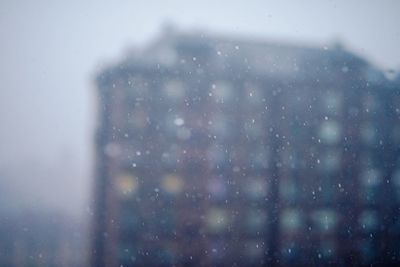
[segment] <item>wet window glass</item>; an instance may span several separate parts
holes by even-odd
[[[76,267],[191,266],[298,266],[400,266],[400,31],[400,2],[392,0],[370,1],[355,0],[307,1],[185,1],[181,0],[161,1],[34,1],[2,0],[0,7],[0,266],[72,266]]]

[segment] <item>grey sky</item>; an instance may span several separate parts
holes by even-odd
[[[129,47],[143,45],[158,33],[163,22],[173,22],[179,28],[188,30],[195,28],[220,33],[270,39],[297,41],[324,45],[339,40],[350,50],[365,57],[374,64],[386,70],[400,68],[400,34],[399,21],[400,1],[391,0],[369,1],[362,0],[354,1],[258,1],[254,0],[240,1],[151,1],[5,1],[0,3],[0,152],[0,184],[6,184],[12,194],[19,195],[25,201],[36,207],[51,206],[74,212],[81,211],[89,193],[92,149],[92,135],[95,119],[92,82],[95,73],[103,64],[118,61]]]

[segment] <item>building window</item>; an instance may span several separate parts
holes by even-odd
[[[121,210],[120,221],[121,232],[127,235],[120,238],[127,241],[132,241],[132,235],[133,235],[137,234],[138,226],[140,222],[140,218],[136,214],[131,212],[131,210],[128,206],[124,206]]]
[[[391,135],[393,143],[398,145],[399,143],[400,145],[400,126],[396,125],[398,126],[394,126],[392,130],[392,134]]]
[[[367,93],[364,97],[363,102],[363,111],[368,114],[369,113],[376,113],[379,108],[379,103],[376,97],[372,95],[368,94]]]
[[[370,232],[376,230],[378,226],[378,215],[376,211],[372,210],[366,210],[361,213],[361,214],[358,221],[360,226],[362,230],[366,232]]]
[[[361,192],[361,200],[366,204],[376,204],[377,201],[379,197],[379,190],[376,188],[363,188],[363,189]]]
[[[340,115],[342,107],[342,96],[339,92],[331,90],[329,91],[325,92],[327,93],[323,96],[323,102],[322,100],[323,105],[323,109],[330,115]]]
[[[295,182],[291,179],[285,179],[280,182],[280,196],[282,200],[287,202],[291,203],[295,201],[297,197],[297,193],[298,191]]]
[[[185,96],[185,90],[184,86],[182,82],[177,80],[171,80],[164,83],[163,90],[162,90],[164,95],[169,99],[174,101],[183,100],[183,99]]]
[[[117,191],[120,196],[126,198],[131,196],[137,192],[139,185],[138,178],[130,174],[125,173],[116,177],[115,182],[115,187]]]
[[[359,249],[361,253],[361,257],[363,264],[365,264],[369,263],[375,258],[376,254],[376,249],[373,243],[373,240],[369,239],[365,239],[363,240],[359,240]]]
[[[379,185],[380,184],[382,179],[380,171],[376,169],[366,169],[368,170],[364,170],[364,171],[361,175],[361,184],[367,188],[375,187]]]
[[[396,170],[398,171],[395,171],[392,177],[392,183],[393,183],[395,187],[395,191],[398,199],[400,200],[400,169]]]
[[[226,195],[227,192],[226,183],[224,179],[216,177],[214,177],[210,179],[207,184],[207,190],[212,198],[217,199],[223,199]]]
[[[179,114],[169,114],[166,116],[165,123],[165,130],[169,136],[178,137],[178,135],[180,128],[184,127],[185,123],[185,121],[184,116],[183,116]]]
[[[341,137],[341,127],[338,122],[334,121],[325,121],[321,123],[319,130],[319,137],[323,143],[330,144],[337,144],[339,141]]]
[[[266,213],[261,210],[257,210],[253,209],[247,212],[245,219],[246,226],[247,230],[251,233],[255,233],[260,234],[258,233],[262,232],[265,227],[265,223],[267,218]]]
[[[189,128],[185,127],[182,127],[178,129],[177,134],[178,139],[183,140],[181,141],[189,140],[191,136],[191,130]]]
[[[165,192],[170,195],[177,195],[181,193],[184,187],[184,183],[183,179],[179,176],[174,174],[170,174],[163,177],[161,182],[161,186],[164,192]]]
[[[137,100],[143,98],[148,90],[148,82],[141,75],[137,75],[128,79],[127,83],[128,85],[128,96],[130,96],[133,103]]]
[[[213,118],[208,122],[210,133],[215,136],[216,136],[217,139],[222,138],[226,138],[231,130],[229,126],[227,117],[224,115],[220,113],[213,116]]]
[[[360,134],[362,139],[364,143],[368,145],[372,145],[376,143],[377,139],[377,129],[372,123],[368,122],[363,124],[362,125],[360,128]]]
[[[329,173],[335,171],[339,169],[341,164],[340,159],[341,161],[340,151],[336,150],[330,150],[323,154],[323,155],[321,158],[319,165],[321,171]]]
[[[219,266],[227,259],[226,257],[229,252],[230,252],[226,242],[225,243],[223,239],[213,239],[210,243],[208,247],[210,253],[208,254],[213,264],[210,266]]]
[[[158,216],[158,224],[159,226],[161,231],[168,236],[173,236],[177,226],[176,216],[174,216],[174,213],[170,210],[162,210]]]
[[[108,157],[113,158],[119,157],[122,153],[121,146],[116,142],[110,142],[104,146],[104,152]]]
[[[214,99],[217,103],[223,103],[232,99],[233,96],[232,87],[228,82],[222,81],[218,81],[216,82],[211,84],[210,94]]]
[[[337,213],[334,210],[330,209],[323,209],[312,212],[311,217],[311,218],[316,229],[321,232],[330,232],[335,230],[338,219]]]
[[[228,213],[227,210],[220,208],[210,208],[207,213],[206,216],[206,220],[207,226],[209,231],[213,233],[221,233],[227,231],[230,222],[228,217]]]
[[[294,265],[292,264],[291,264],[298,256],[299,249],[297,244],[291,239],[286,238],[281,241],[280,250],[283,256],[283,260],[286,266],[287,265]]]
[[[144,109],[139,106],[137,107],[135,107],[132,112],[128,113],[128,121],[131,126],[136,130],[144,129],[148,124],[150,119],[149,119],[148,115],[144,110]]]
[[[244,181],[244,191],[247,197],[253,200],[261,200],[265,198],[267,194],[267,184],[264,178],[258,177],[250,177],[248,180]]]
[[[136,264],[137,256],[137,251],[138,251],[137,247],[134,246],[130,244],[120,244],[118,251],[118,260],[120,265],[123,266],[129,266],[134,265]]]
[[[301,214],[299,210],[293,209],[286,209],[281,213],[281,217],[280,220],[282,228],[283,234],[288,234],[296,232],[302,227],[303,223],[303,219]]]
[[[328,258],[334,257],[336,249],[335,244],[333,241],[329,240],[325,240],[321,242],[320,247],[320,253],[321,257]]]
[[[175,260],[176,262],[177,254],[174,248],[173,244],[168,244],[168,245],[161,249],[157,251],[156,256],[158,260],[159,265],[163,266],[167,265],[170,266],[174,266],[174,264]]]
[[[265,102],[265,99],[262,90],[256,85],[250,83],[246,83],[248,84],[245,84],[245,91],[244,89],[245,94],[245,98],[250,105],[254,106],[258,106]]]
[[[248,120],[244,122],[244,131],[247,138],[249,138],[253,139],[261,137],[263,133],[263,130],[261,122],[252,118],[249,118]]]
[[[253,261],[260,260],[264,255],[265,249],[265,245],[264,240],[247,240],[249,241],[245,241],[243,250],[245,255],[248,259],[248,260]]]
[[[251,153],[250,154],[249,160],[250,160],[249,164],[257,168],[267,168],[269,164],[269,153],[264,148],[260,147],[253,149]]]
[[[220,146],[216,144],[209,146],[207,153],[207,158],[210,165],[214,167],[218,167],[223,164],[225,163],[227,157],[226,156],[226,148],[225,150],[223,146]]]
[[[166,166],[171,167],[176,166],[180,161],[181,151],[180,147],[176,144],[172,144],[167,151],[163,152],[161,156],[161,160]]]

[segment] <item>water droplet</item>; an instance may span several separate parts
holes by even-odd
[[[184,124],[184,120],[181,118],[177,118],[174,120],[174,124],[177,126],[182,126]]]

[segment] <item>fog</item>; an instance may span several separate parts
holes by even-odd
[[[179,31],[200,31],[218,35],[242,37],[254,40],[270,40],[323,48],[329,46],[341,46],[368,61],[385,72],[389,78],[400,71],[400,33],[398,12],[400,8],[400,2],[393,0],[371,1],[354,0],[350,1],[226,1],[117,1],[12,1],[0,2],[0,217],[11,212],[24,214],[53,212],[73,217],[85,222],[92,209],[94,161],[94,135],[98,122],[96,100],[95,78],[105,67],[124,60],[129,53],[137,48],[142,48],[159,36],[165,27],[172,27]]]
[[[0,5],[0,32],[2,36],[0,46],[0,82],[1,86],[0,95],[0,165],[2,186],[17,196],[22,205],[49,206],[77,214],[84,210],[90,194],[92,163],[92,139],[95,122],[93,79],[95,72],[105,64],[121,58],[132,47],[142,46],[157,34],[165,23],[170,23],[181,29],[200,29],[218,33],[241,35],[267,39],[290,40],[302,43],[326,44],[340,42],[347,48],[366,57],[373,63],[388,70],[398,70],[399,64],[400,31],[398,26],[399,1],[303,1],[295,3],[288,1],[217,1],[190,2],[186,1],[119,1],[111,3],[106,1],[70,1],[66,2],[42,1],[2,1]]]

